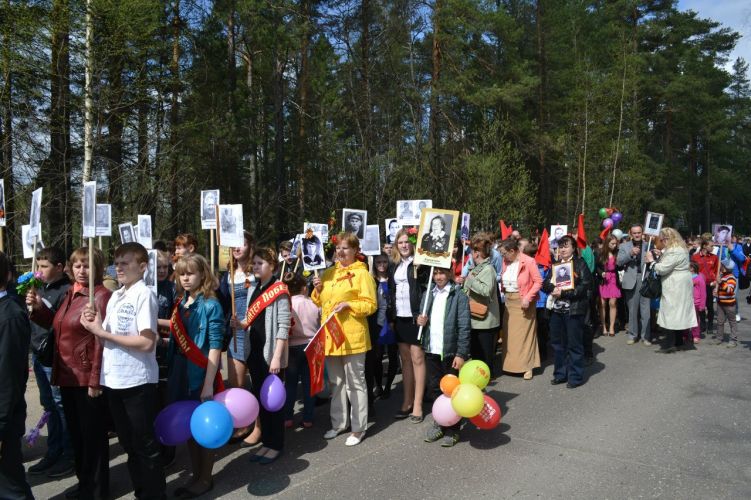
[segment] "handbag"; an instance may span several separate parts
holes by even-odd
[[[486,318],[488,314],[488,306],[473,299],[474,298],[469,297],[469,302],[471,318],[478,320],[482,320]]]
[[[41,341],[36,356],[37,360],[45,367],[51,367],[53,363],[54,348],[55,342],[54,335],[54,331],[50,330]]]
[[[660,276],[655,272],[653,263],[648,268],[640,289],[639,291],[641,296],[652,299],[656,299],[660,298],[662,293],[661,280]]]
[[[396,343],[395,332],[391,328],[387,320],[383,325],[379,333],[378,340],[378,345],[390,345]]]

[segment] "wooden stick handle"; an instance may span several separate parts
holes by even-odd
[[[431,292],[430,287],[431,286],[434,267],[431,266],[426,290],[425,299],[425,303],[423,304],[422,315],[426,315],[427,311],[428,300]],[[417,338],[418,342],[421,339],[423,328],[422,324],[419,328]]]
[[[94,261],[94,257],[93,238],[89,236],[88,241],[88,254],[89,276],[89,305],[94,307],[94,292],[95,284]]]
[[[215,238],[216,232],[215,234],[216,229],[211,229],[210,232],[210,263],[212,271],[216,270],[215,269]],[[231,255],[230,258],[231,260]]]
[[[229,281],[230,285],[231,305],[231,312],[232,316],[235,316],[235,301],[234,278],[234,269],[232,252],[230,249],[229,264]],[[235,351],[237,351],[237,336],[236,329],[232,329],[233,338],[233,342]],[[213,235],[213,229],[212,231],[212,237]],[[213,250],[213,244],[212,246],[212,252]],[[213,269],[213,262],[212,267]]]

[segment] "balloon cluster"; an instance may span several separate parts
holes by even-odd
[[[458,376],[452,375],[445,375],[440,382],[440,388],[443,394],[436,399],[432,408],[433,418],[438,425],[446,427],[452,426],[459,422],[462,417],[469,418],[472,423],[481,429],[488,430],[492,429],[499,425],[502,415],[498,403],[482,391],[490,381],[490,369],[483,361],[473,360],[464,364]]]
[[[623,236],[623,232],[617,228],[618,223],[622,220],[623,216],[621,212],[617,208],[611,207],[606,208],[604,207],[599,209],[599,215],[602,219],[602,225],[604,229],[601,234],[602,238],[610,232],[620,240]]]
[[[191,400],[185,401],[178,401],[167,406],[158,414],[154,424],[155,434],[161,443],[168,446],[175,446],[186,442],[192,437],[201,447],[214,449],[222,446],[228,442],[234,429],[248,427],[257,419],[259,411],[259,402],[253,394],[242,388],[231,388],[215,395],[212,401],[200,402]],[[266,410],[274,412],[282,408],[286,399],[286,393],[282,382],[277,375],[272,374],[265,379],[261,389],[261,403]]]

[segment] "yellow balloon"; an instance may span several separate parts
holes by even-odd
[[[452,407],[457,414],[466,418],[471,418],[477,415],[482,411],[484,404],[484,399],[482,391],[476,385],[467,383],[462,383],[454,391],[451,400]]]
[[[490,379],[490,370],[487,364],[479,360],[471,360],[463,365],[459,374],[459,381],[463,384],[472,384],[481,389],[485,388],[488,384]]]

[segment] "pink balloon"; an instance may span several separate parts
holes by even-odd
[[[613,220],[610,218],[605,218],[602,222],[602,224],[604,228],[608,228],[613,226]]]
[[[451,398],[441,394],[434,402],[432,409],[432,414],[433,418],[438,425],[446,427],[449,427],[457,423],[462,418],[454,410],[451,404]]]
[[[239,388],[231,388],[215,395],[213,400],[225,406],[232,417],[234,428],[243,428],[248,426],[256,420],[259,412],[259,404],[255,396],[245,389]]]

